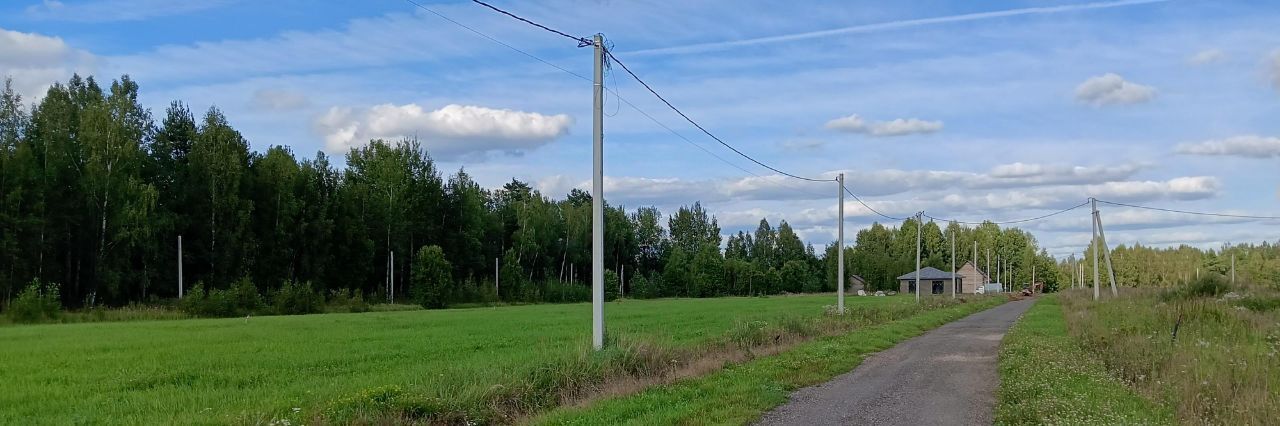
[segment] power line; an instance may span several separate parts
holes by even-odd
[[[1244,215],[1222,213],[1204,212],[1193,211],[1172,209],[1137,205],[1108,201],[1097,199],[1098,202],[1111,205],[1125,207],[1151,210],[1174,213],[1207,216],[1251,219],[1274,220],[1280,220],[1280,216],[1266,216]]]
[[[621,61],[610,51],[606,49],[605,53],[612,61],[616,63],[628,74],[664,104],[702,132],[730,150],[760,166],[780,174],[797,179],[814,182],[826,182],[835,181],[835,179],[818,179],[800,176],[786,172],[766,164],[744,153],[726,142],[709,131],[678,108],[660,94]]]
[[[880,212],[865,202],[857,195],[845,187],[844,191],[850,195],[858,202],[863,206],[872,212],[882,217],[892,220],[899,221],[906,220],[909,218],[896,217],[890,216]]]
[[[414,0],[403,0],[444,20],[509,49],[556,69],[583,80],[590,82],[592,79],[557,65],[521,49],[515,47],[509,44],[453,19],[422,4]],[[477,3],[487,6],[487,4],[477,1]],[[578,38],[569,36],[577,41]]]
[[[471,0],[475,3],[517,20],[569,39],[577,41],[580,47],[593,46],[594,42],[590,39],[583,37],[577,37],[549,27],[519,16],[479,0]]]
[[[1047,214],[1039,216],[1023,219],[1002,221],[969,222],[950,219],[938,218],[925,214],[924,216],[936,221],[949,222],[953,222],[961,224],[980,225],[986,223],[990,223],[999,225],[1004,224],[1010,224],[1021,223],[1039,220],[1054,216],[1074,210],[1089,204],[1088,199],[1084,202],[1074,206]]]

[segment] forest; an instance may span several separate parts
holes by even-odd
[[[375,141],[347,152],[340,168],[323,151],[302,159],[284,145],[257,152],[216,106],[198,115],[180,101],[171,102],[158,119],[138,101],[139,84],[125,75],[104,89],[94,78],[75,76],[51,87],[40,101],[26,106],[7,81],[0,102],[0,287],[6,302],[31,283],[57,284],[62,305],[73,308],[159,302],[177,297],[178,239],[182,240],[182,269],[185,288],[225,289],[244,282],[263,294],[303,281],[320,294],[357,290],[374,300],[410,296],[413,275],[430,274],[446,284],[434,291],[439,305],[496,300],[533,302],[586,300],[590,284],[590,194],[576,189],[557,200],[516,179],[498,188],[482,188],[462,169],[444,175],[420,140]],[[694,297],[835,291],[835,243],[816,253],[784,220],[775,225],[762,218],[754,232],[736,232],[723,237],[716,218],[696,201],[669,214],[647,206],[631,209],[610,203],[606,210],[605,252],[609,297]],[[959,262],[971,259],[977,242],[980,268],[993,256],[1008,260],[1017,282],[1029,281],[1033,262],[1051,288],[1070,276],[1052,273],[1055,263],[1028,232],[987,223],[976,227],[926,222],[922,231],[924,265],[949,270],[953,236]],[[896,289],[895,276],[914,270],[916,220],[895,225],[875,224],[858,232],[846,252],[847,274],[864,277],[871,289]]]
[[[1171,287],[1186,284],[1202,276],[1211,274],[1229,278],[1232,274],[1234,257],[1234,270],[1237,282],[1243,284],[1280,286],[1280,243],[1263,242],[1256,244],[1252,243],[1226,244],[1216,250],[1206,250],[1186,245],[1165,248],[1147,247],[1140,244],[1115,246],[1110,250],[1118,286],[1132,287]],[[1075,271],[1076,265],[1083,264],[1085,268],[1085,282],[1092,283],[1092,248],[1088,248],[1082,257],[1070,256],[1060,262],[1059,268],[1064,275]],[[1100,251],[1100,280],[1108,285],[1106,262]]]

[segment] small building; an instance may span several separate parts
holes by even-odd
[[[916,277],[918,273],[920,283],[923,288],[921,294],[950,294],[946,287],[951,283],[954,276],[957,293],[963,288],[964,280],[960,274],[953,274],[949,272],[945,272],[932,267],[926,267],[918,271],[906,274],[897,278],[900,283],[900,292],[905,293],[915,293]]]
[[[978,292],[978,288],[991,281],[989,276],[975,265],[972,261],[967,261],[958,268],[956,274],[964,281],[959,293],[970,294],[974,294]]]
[[[855,293],[860,290],[866,290],[866,282],[864,278],[858,275],[854,274],[849,277],[846,281],[846,286],[848,291]]]

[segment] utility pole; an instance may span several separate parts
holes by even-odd
[[[1100,218],[1100,214],[1095,211],[1095,220],[1098,232],[1098,235],[1108,269],[1111,293],[1115,298],[1118,294],[1114,268],[1108,245],[1105,239],[1105,233]]]
[[[923,211],[917,213],[917,231],[916,264],[915,279],[916,301],[920,303],[921,286],[920,280],[921,258],[921,247],[922,225],[922,221]]]
[[[951,291],[953,299],[956,298],[956,278],[955,276],[956,272],[955,233],[954,228],[951,234],[951,264],[952,268]]]
[[[183,278],[184,280],[183,267],[182,242],[182,237],[180,234],[177,238],[178,279],[178,298],[182,299],[184,295],[184,285]]]
[[[1035,293],[1036,275],[1036,265],[1033,258],[1032,264],[1030,288],[1033,294]]]
[[[495,257],[494,261],[495,281],[495,301],[500,301],[499,290],[500,275],[499,262],[499,258]]]
[[[603,165],[603,80],[604,59],[603,36],[597,33],[593,38],[594,49],[593,114],[593,164],[592,241],[592,287],[593,347],[597,350],[603,349],[605,329],[604,318],[604,222]]]
[[[845,310],[844,271],[844,188],[844,173],[838,174],[838,213],[838,239],[837,250],[838,254],[837,277],[838,311],[842,316]]]
[[[389,302],[394,303],[395,289],[395,256],[394,251],[390,251],[390,280],[388,289],[389,293]]]
[[[991,255],[989,246],[986,250],[986,264],[987,262],[986,274],[987,282],[983,282],[985,284],[990,282],[991,274],[995,272],[991,267]],[[977,244],[975,240],[975,245]]]
[[[624,292],[625,276],[625,264],[620,266],[619,281],[619,300],[625,296]]]
[[[1093,298],[1096,302],[1100,297],[1098,262],[1098,223],[1096,219],[1098,214],[1097,207],[1097,203],[1096,198],[1090,198],[1093,219],[1092,222],[1092,238],[1091,242],[1092,250],[1093,276]]]

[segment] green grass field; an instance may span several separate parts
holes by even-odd
[[[283,419],[298,421],[325,419],[344,401],[380,402],[379,395],[416,394],[420,401],[464,401],[520,381],[541,368],[583,357],[590,332],[589,304],[574,304],[352,314],[15,326],[0,327],[0,424],[128,423],[133,424],[214,423],[265,423]],[[669,348],[695,348],[721,341],[746,321],[773,321],[787,317],[820,317],[834,295],[760,298],[688,299],[610,302],[606,311],[611,337],[644,341]],[[908,297],[848,298],[851,308],[911,304]]]

